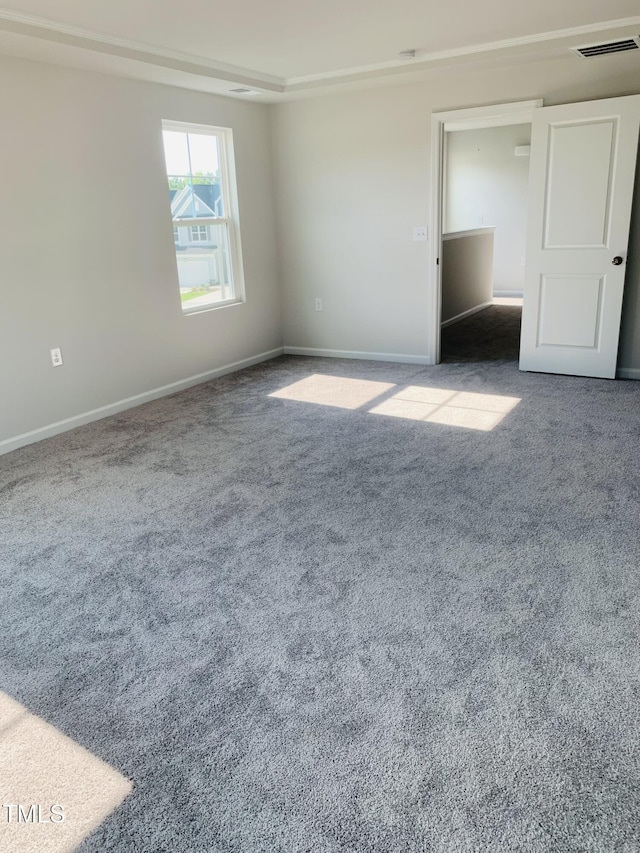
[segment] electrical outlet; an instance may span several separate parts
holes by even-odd
[[[322,300],[321,298],[315,298],[315,309],[318,313],[323,311],[323,307]]]
[[[413,241],[423,242],[427,241],[428,234],[428,230],[426,226],[414,226],[413,231]]]
[[[63,362],[62,356],[60,348],[52,348],[50,351],[52,365],[53,367],[62,366]]]

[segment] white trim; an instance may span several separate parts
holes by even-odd
[[[445,168],[445,138],[444,123],[432,115],[431,128],[431,193],[430,260],[427,278],[427,339],[428,353],[431,365],[440,363],[441,353],[441,341],[440,328],[442,297],[441,274],[442,269],[440,263],[442,251],[443,205],[443,187]]]
[[[212,225],[218,226],[225,225],[228,242],[228,256],[233,297],[216,305],[221,308],[225,304],[245,303],[246,298],[243,259],[241,246],[240,219],[232,128],[219,126],[180,122],[170,119],[162,119],[161,124],[162,131],[211,136],[217,140],[220,196],[225,217],[198,217],[194,219],[172,219],[174,226],[191,228]],[[207,309],[208,304],[190,306],[183,302],[183,312],[192,314]],[[193,234],[191,229],[187,235],[190,244],[200,242],[193,239]],[[180,274],[176,265],[176,285]]]
[[[628,368],[618,367],[616,371],[616,377],[618,378],[630,380],[640,380],[640,369],[636,368]]]
[[[640,25],[640,16],[617,19],[512,38],[475,44],[453,49],[422,54],[413,59],[399,59],[297,77],[286,78],[180,51],[114,36],[7,9],[0,9],[0,30],[6,31],[132,60],[246,87],[274,95],[293,94],[323,83],[333,84],[348,83],[367,75],[371,79],[379,79],[403,71],[408,73],[426,71],[432,64],[458,58],[510,50],[537,44],[587,36],[593,33],[632,28],[637,29]],[[621,37],[635,38],[636,32]]]
[[[351,351],[290,346],[284,345],[284,354],[317,357],[353,359],[380,361],[411,364],[428,365],[433,364],[429,360],[427,356],[406,354]]]
[[[493,304],[493,302],[483,302],[482,305],[476,305],[475,308],[469,308],[461,314],[457,314],[449,320],[446,320],[442,323],[440,323],[440,328],[445,329],[449,326],[453,326],[454,323],[458,323],[462,320],[464,320],[468,317],[471,317],[472,314],[476,314],[480,311],[484,311],[485,308],[490,308]]]
[[[192,227],[196,225],[221,225],[228,224],[233,221],[228,217],[204,216],[196,218],[173,219],[174,227]]]
[[[459,109],[436,112],[433,116],[444,123],[444,131],[467,130],[511,125],[531,122],[533,110],[543,105],[542,99],[535,99],[526,101],[515,102],[464,109]]]
[[[219,134],[219,151],[220,161],[225,163],[221,171],[221,186],[224,209],[232,224],[228,225],[229,257],[234,287],[234,297],[240,301],[244,302],[246,298],[244,271],[244,264],[241,241],[241,228],[234,143],[233,138],[233,129],[225,128]]]
[[[442,191],[444,176],[443,157],[445,138],[445,129],[474,129],[480,127],[501,126],[532,122],[534,110],[543,106],[543,99],[526,101],[433,113],[431,120],[431,182],[432,192],[430,264],[427,280],[427,336],[429,364],[438,364],[440,360],[441,306],[441,267],[439,263],[442,249],[442,214],[443,210]]]
[[[191,133],[205,135],[216,136],[223,134],[230,129],[224,126],[203,124],[199,123],[186,122],[168,119],[162,119],[162,130],[170,132]]]
[[[280,347],[257,355],[156,388],[45,426],[11,438],[0,441],[0,455],[81,426],[178,392],[193,386],[283,355],[284,349]]]
[[[242,298],[232,298],[234,299],[219,300],[221,301],[206,303],[202,303],[189,307],[189,301],[181,303],[183,316],[191,316],[202,313],[206,311],[229,307],[236,305],[242,305],[246,303],[246,299]]]
[[[640,15],[626,18],[555,30],[519,37],[475,44],[464,47],[426,53],[418,56],[413,60],[401,59],[299,77],[285,78],[285,93],[289,86],[296,86],[328,80],[337,80],[354,75],[388,71],[400,67],[406,68],[408,72],[420,70],[425,66],[438,61],[515,48],[556,40],[576,37],[606,30],[640,26]]]
[[[442,235],[442,242],[467,237],[483,236],[488,233],[494,233],[496,229],[496,226],[483,226],[478,228],[454,232],[449,232]]]
[[[18,32],[23,32],[27,35],[70,44],[88,42],[83,47],[97,51],[146,62],[155,60],[154,64],[159,66],[171,63],[170,67],[179,64],[186,66],[183,70],[236,83],[251,83],[255,87],[275,92],[283,92],[285,80],[279,77],[195,55],[128,39],[124,39],[93,31],[65,24],[42,17],[17,12],[4,8],[0,12],[0,29],[12,31],[11,24],[18,26]]]

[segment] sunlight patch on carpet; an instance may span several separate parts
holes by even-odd
[[[392,383],[354,379],[328,375],[315,374],[308,377],[270,394],[269,396],[284,399],[329,406],[352,410],[360,408],[396,386]]]
[[[31,713],[8,695],[0,691],[0,850],[18,853],[70,853],[116,809],[132,791],[132,783],[107,764],[44,721]]]
[[[270,394],[274,398],[341,408],[351,410],[363,410],[373,414],[481,431],[491,431],[521,402],[521,398],[414,385],[402,388],[391,394],[398,386],[390,383],[319,374],[314,374]],[[376,406],[366,408],[377,399]]]
[[[521,398],[465,392],[418,386],[408,386],[368,411],[375,414],[483,431],[492,431],[504,418],[520,402]]]

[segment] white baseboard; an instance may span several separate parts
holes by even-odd
[[[348,351],[290,346],[284,345],[284,353],[294,355],[319,357],[353,359],[369,360],[424,365],[431,365],[433,362],[426,356],[392,353],[383,353],[352,351]]]
[[[618,368],[616,372],[616,377],[619,378],[633,380],[640,380],[640,369],[634,368]]]
[[[503,298],[523,298],[523,290],[518,291],[512,290],[504,291],[494,291],[493,294],[494,297]]]
[[[5,440],[0,441],[0,455],[100,419],[178,392],[193,386],[274,358],[284,354],[284,349],[280,347],[248,358],[153,389],[51,424]]]
[[[441,323],[441,328],[447,327],[479,312],[492,305],[491,301],[481,304],[465,311]]]

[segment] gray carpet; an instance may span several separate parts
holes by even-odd
[[[492,305],[482,311],[443,329],[441,335],[441,357],[443,362],[457,362],[507,360],[517,360],[519,355],[522,307],[518,306],[504,305]]]
[[[640,601],[638,575],[640,384],[519,373],[513,362],[445,364],[437,368],[285,357],[0,457],[1,689],[134,781],[134,791],[79,850],[143,853],[365,853],[510,853],[629,853],[640,850]],[[521,402],[491,432],[373,414],[368,403],[353,410],[267,396],[313,374],[521,398]]]

